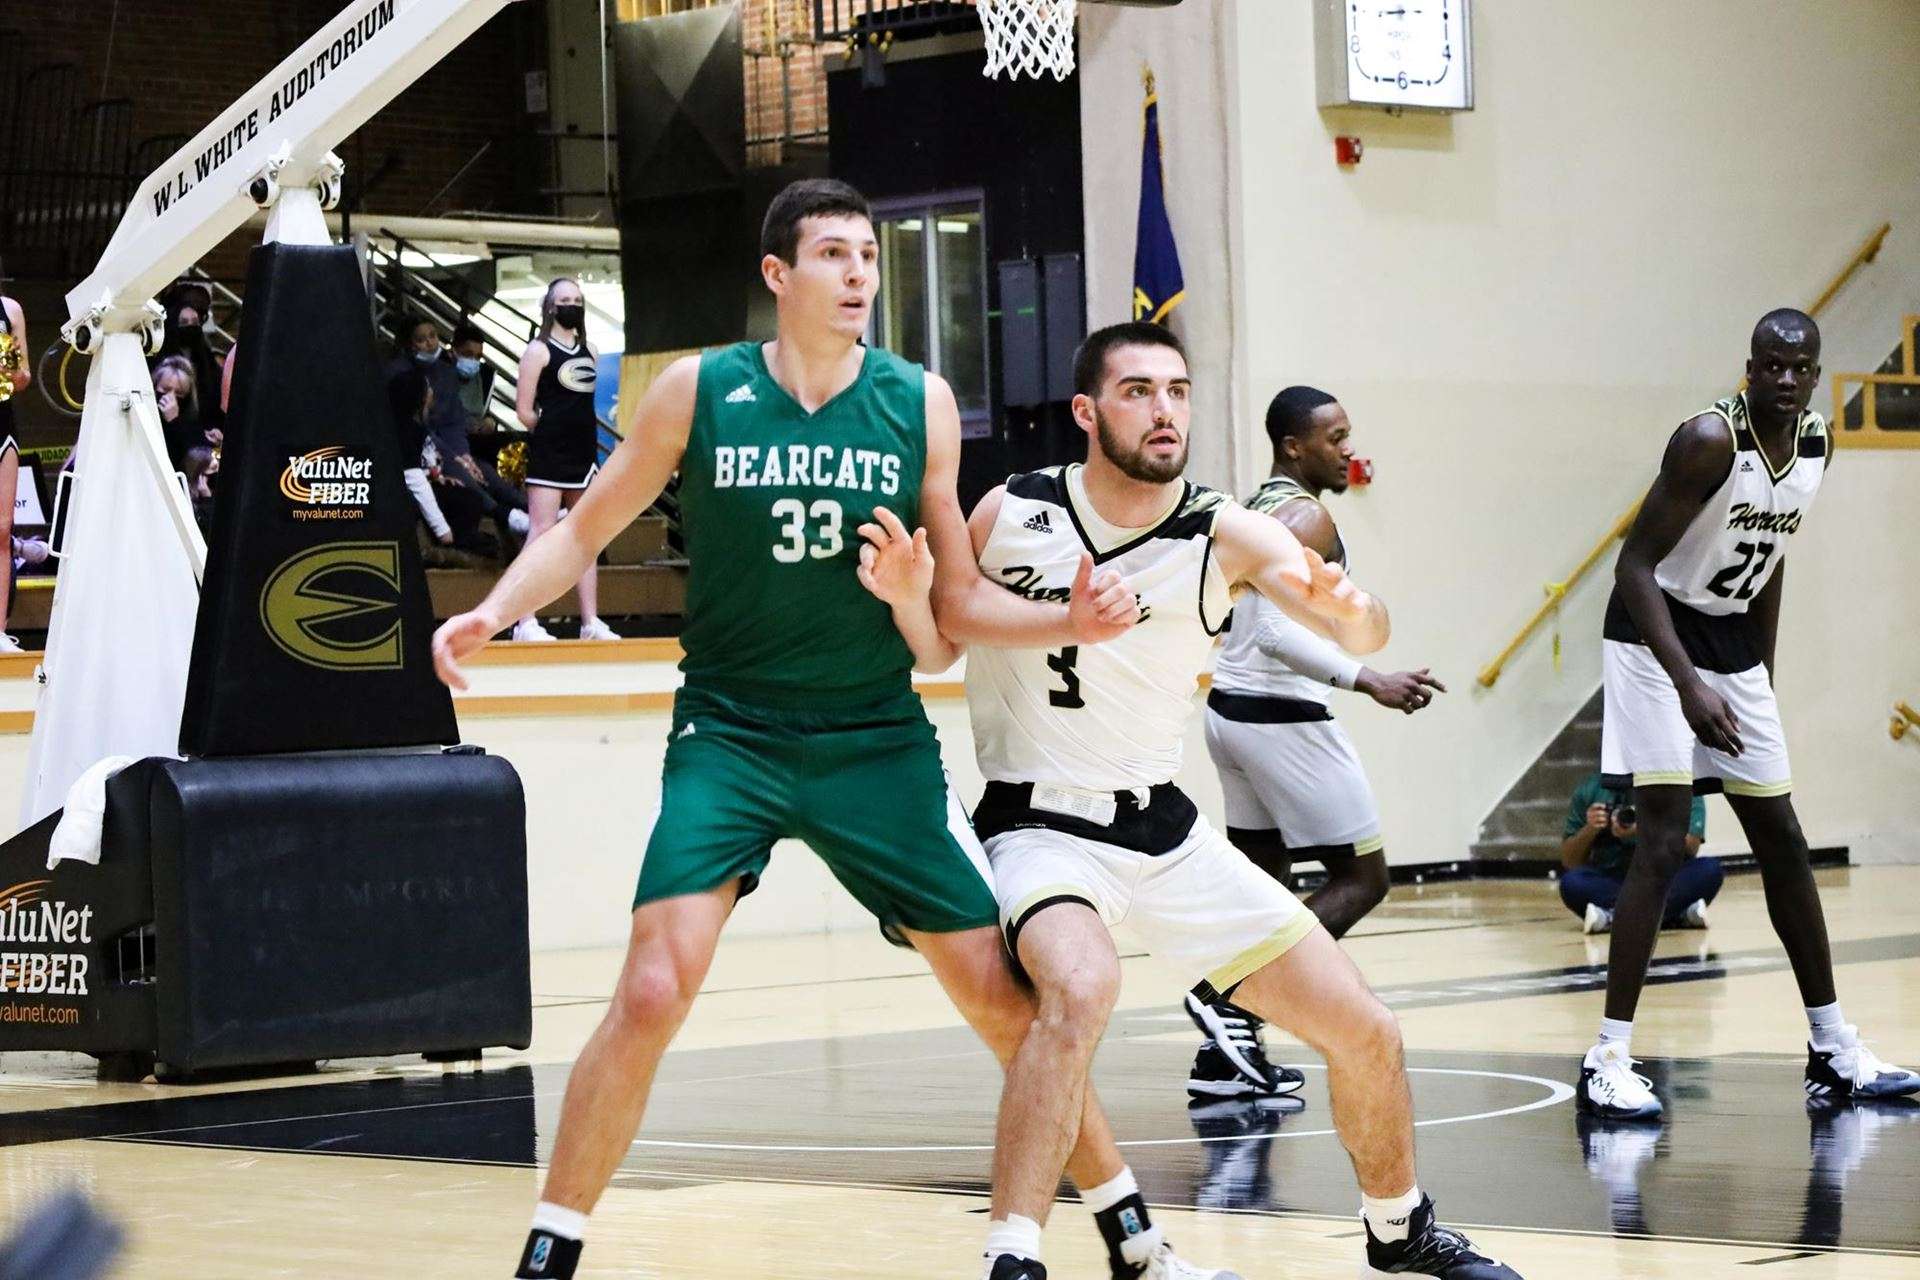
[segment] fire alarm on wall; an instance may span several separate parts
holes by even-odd
[[[1374,478],[1374,465],[1371,459],[1355,457],[1350,459],[1348,465],[1348,478],[1350,486],[1364,487],[1371,484]]]
[[[1342,166],[1355,166],[1360,163],[1364,150],[1362,139],[1356,136],[1338,136],[1334,139],[1337,163]]]

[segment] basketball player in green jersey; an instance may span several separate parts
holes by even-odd
[[[897,357],[860,345],[877,285],[877,247],[865,199],[844,184],[810,179],[775,198],[763,226],[763,279],[777,298],[778,336],[772,344],[744,343],[674,362],[643,396],[634,428],[572,514],[522,554],[478,608],[444,623],[434,639],[435,666],[450,685],[466,687],[458,663],[499,631],[560,595],[678,472],[689,568],[682,688],[675,700],[659,815],[642,862],[627,956],[606,1016],[573,1066],[543,1195],[517,1273],[521,1277],[572,1277],[589,1213],[632,1142],[661,1056],[690,1008],[734,902],[755,887],[778,837],[803,838],[865,907],[912,941],[966,1019],[1008,1066],[997,1131],[990,1255],[1038,1256],[1038,1233],[1055,1196],[1056,1134],[1029,1118],[1049,1111],[1045,1060],[1020,1051],[1034,1012],[1006,960],[984,857],[946,783],[933,730],[909,681],[916,658],[942,668],[953,656],[928,603],[934,567],[920,520],[937,521],[936,546],[967,546],[955,488],[959,451],[959,412],[947,384]],[[1083,560],[1070,603],[1027,602],[982,580],[970,591],[958,575],[979,572],[964,551],[942,566],[942,623],[962,640],[1052,649],[1116,638],[1138,618],[1138,604],[1125,582]],[[1116,1276],[1187,1280],[1216,1275],[1183,1264],[1159,1236],[1091,1096],[1068,1168],[1096,1213]]]

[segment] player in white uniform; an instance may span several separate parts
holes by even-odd
[[[1046,1055],[1061,1087],[1051,1112],[1030,1119],[1067,1133],[1080,1114],[1088,1068],[1118,992],[1119,962],[1109,928],[1124,922],[1153,950],[1314,1047],[1327,1059],[1335,1123],[1361,1183],[1369,1275],[1436,1275],[1456,1280],[1514,1280],[1515,1272],[1475,1252],[1465,1238],[1438,1226],[1415,1181],[1411,1106],[1397,1022],[1308,909],[1219,835],[1174,783],[1198,678],[1236,590],[1254,589],[1349,649],[1372,651],[1387,639],[1386,611],[1276,521],[1184,480],[1191,380],[1179,340],[1160,326],[1128,323],[1093,333],[1076,354],[1074,417],[1092,439],[1087,464],[1017,476],[985,497],[968,524],[983,576],[1031,599],[1058,599],[1070,592],[1083,554],[1122,574],[1140,597],[1141,619],[1127,634],[1095,647],[1053,651],[972,647],[965,682],[986,790],[974,819],[991,861],[1008,945],[1033,982],[1040,1010],[1020,1054]]]
[[[1632,782],[1640,837],[1614,914],[1605,1011],[1598,1041],[1582,1062],[1580,1108],[1608,1119],[1656,1119],[1664,1108],[1647,1080],[1633,1071],[1628,1038],[1673,873],[1687,855],[1684,843],[1693,792],[1724,791],[1759,861],[1770,919],[1790,959],[1811,1028],[1804,1088],[1811,1099],[1874,1098],[1920,1092],[1920,1075],[1879,1061],[1844,1021],[1835,989],[1823,911],[1791,797],[1791,772],[1771,678],[1787,545],[1806,517],[1833,453],[1825,421],[1807,407],[1819,376],[1820,332],[1811,317],[1783,309],[1763,316],[1752,334],[1746,391],[1685,422],[1675,433],[1618,560],[1616,587],[1605,618],[1602,770],[1617,786]]]
[[[1217,662],[1205,717],[1206,742],[1222,785],[1228,839],[1259,868],[1283,884],[1298,861],[1320,861],[1328,877],[1306,903],[1333,938],[1341,938],[1387,895],[1389,880],[1377,806],[1355,748],[1328,708],[1336,687],[1364,692],[1382,705],[1411,715],[1445,687],[1426,670],[1380,673],[1355,660],[1253,591],[1239,598]],[[1274,451],[1273,473],[1245,503],[1250,509],[1271,514],[1323,558],[1350,572],[1346,545],[1320,495],[1347,489],[1351,424],[1335,398],[1313,387],[1289,386],[1273,397],[1265,423]],[[1186,996],[1185,1009],[1205,1036],[1186,1086],[1195,1100],[1265,1098],[1295,1092],[1305,1083],[1298,1070],[1266,1060],[1259,1019],[1222,997],[1207,1001],[1198,989]]]

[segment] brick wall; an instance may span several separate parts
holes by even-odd
[[[339,10],[338,0],[149,0],[114,6],[94,0],[73,0],[0,15],[0,24],[18,29],[27,66],[68,60],[81,66],[87,97],[125,97],[134,101],[134,137],[196,133]],[[479,31],[336,148],[349,165],[349,184],[368,181],[390,156],[392,169],[365,197],[367,208],[411,215],[432,211],[538,212],[537,148],[529,129],[540,121],[524,114],[523,71],[545,65],[545,38],[539,3],[514,4]],[[205,264],[223,279],[243,279],[245,250],[259,239],[257,230],[238,233]],[[434,197],[490,139],[492,145],[437,201]]]
[[[749,164],[777,164],[786,158],[782,144],[773,140],[818,134],[817,144],[823,145],[827,121],[826,85],[823,60],[826,49],[812,45],[812,6],[809,0],[743,0],[742,27],[744,44],[748,52],[745,69],[748,110]]]

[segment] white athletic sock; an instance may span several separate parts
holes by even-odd
[[[1017,1214],[990,1221],[985,1254],[990,1259],[1008,1254],[1029,1261],[1041,1261],[1041,1228],[1038,1221]]]
[[[1099,1213],[1111,1208],[1125,1198],[1138,1192],[1137,1180],[1129,1167],[1123,1167],[1122,1171],[1108,1182],[1081,1191],[1082,1199],[1090,1212]]]
[[[1411,1215],[1421,1202],[1422,1195],[1417,1184],[1401,1196],[1379,1199],[1363,1195],[1362,1213],[1375,1238],[1384,1243],[1401,1241],[1409,1236]]]
[[[1596,1045],[1603,1045],[1616,1042],[1626,1049],[1630,1046],[1633,1024],[1632,1020],[1622,1020],[1603,1017],[1600,1021],[1600,1027]]]
[[[1823,1006],[1806,1006],[1805,1011],[1810,1027],[1810,1043],[1814,1049],[1824,1052],[1831,1052],[1839,1047],[1840,1034],[1844,1030],[1845,1022],[1840,1003],[1836,1001]]]
[[[578,1242],[584,1240],[589,1215],[549,1202],[542,1201],[536,1205],[531,1224],[532,1230],[549,1232],[554,1235]]]

